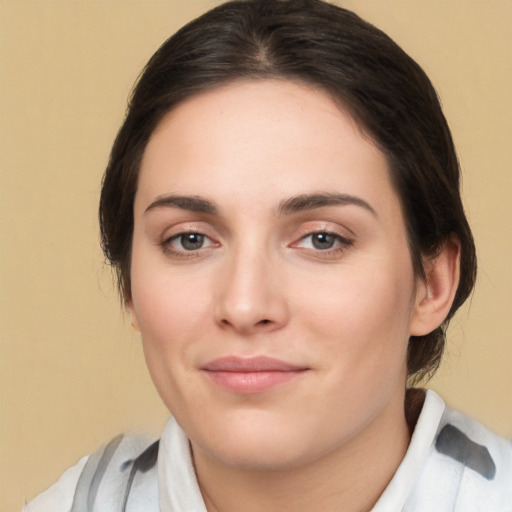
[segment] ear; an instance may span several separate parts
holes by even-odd
[[[126,302],[126,307],[130,316],[131,325],[133,329],[137,332],[140,332],[140,327],[139,329],[138,321],[132,299],[131,299]]]
[[[440,326],[447,316],[453,302],[458,285],[459,279],[460,253],[460,242],[454,235],[445,242],[440,253],[434,257],[425,259],[423,263],[427,279],[418,278],[414,312],[411,320],[410,335],[419,336],[428,334]]]

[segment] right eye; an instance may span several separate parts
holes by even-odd
[[[202,233],[194,232],[188,232],[175,235],[165,241],[166,248],[167,247],[174,252],[191,252],[210,247],[215,245],[211,239]]]

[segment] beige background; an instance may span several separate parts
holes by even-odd
[[[0,511],[19,510],[25,498],[30,498],[56,480],[64,469],[120,431],[140,430],[158,433],[167,416],[146,373],[138,340],[121,311],[98,247],[96,212],[100,181],[111,143],[122,118],[126,97],[141,67],[161,42],[184,22],[219,2],[203,0],[127,1],[0,0],[1,72],[0,304],[1,362]],[[430,384],[453,405],[473,415],[504,435],[512,436],[512,378],[511,163],[511,40],[512,2],[508,0],[340,0],[389,33],[424,66],[439,90],[460,154],[464,175],[464,196],[479,249],[480,269],[478,288],[471,305],[454,320],[447,359],[438,377]]]

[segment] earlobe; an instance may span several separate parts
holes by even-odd
[[[424,264],[426,279],[418,278],[415,309],[412,316],[410,334],[414,336],[420,336],[428,334],[441,325],[448,315],[457,290],[459,279],[460,249],[460,242],[456,237],[450,237],[444,244],[440,252],[434,257],[425,259]]]
[[[126,307],[130,316],[131,325],[133,329],[137,332],[141,332],[139,327],[137,318],[133,304],[132,300],[130,300],[126,302]]]

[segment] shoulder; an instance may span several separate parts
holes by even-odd
[[[23,507],[23,512],[68,512],[71,508],[76,487],[81,473],[88,460],[89,456],[85,456],[75,465],[64,472],[58,481],[45,491],[37,496]]]
[[[461,472],[460,486],[461,490],[459,501],[467,507],[473,506],[475,510],[484,510],[492,504],[491,510],[506,510],[512,507],[512,442],[496,434],[474,419],[454,409],[447,408],[441,422],[435,441],[435,452],[439,458],[445,458]],[[480,504],[480,508],[476,508],[476,504]]]
[[[68,512],[76,510],[89,510],[81,507],[81,503],[102,502],[102,506],[123,502],[124,494],[130,491],[138,473],[151,475],[151,469],[155,469],[158,450],[158,442],[153,442],[142,436],[132,436],[118,435],[108,443],[92,454],[82,458],[76,465],[68,469],[56,483],[24,506],[23,512]],[[140,494],[140,482],[136,482],[137,494]]]
[[[437,430],[413,493],[413,501],[422,504],[428,503],[432,510],[448,510],[474,512],[492,510],[498,512],[510,511],[512,503],[512,445],[510,441],[494,433],[474,419],[447,406],[440,419]]]
[[[507,473],[511,477],[512,467],[512,442],[496,434],[474,419],[454,409],[447,408],[441,422],[436,439],[436,450],[466,466],[486,479],[491,481],[498,480]]]

